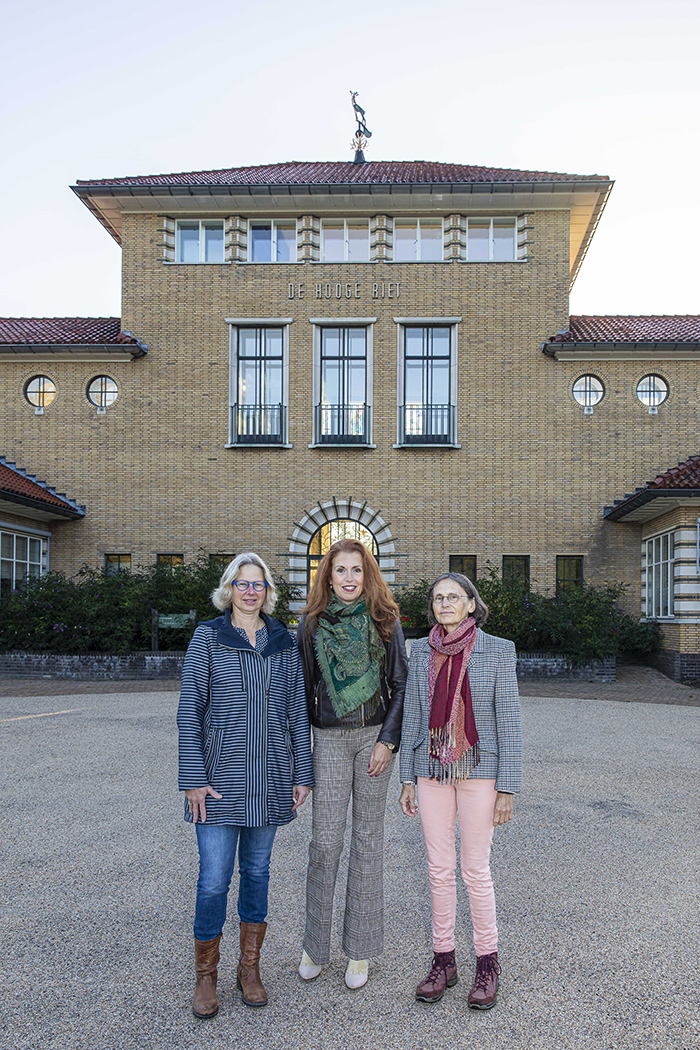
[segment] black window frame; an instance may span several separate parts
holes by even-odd
[[[502,577],[504,585],[511,586],[519,586],[524,583],[526,590],[530,590],[530,555],[502,555]]]
[[[369,402],[370,361],[369,340],[370,331],[368,326],[358,324],[346,325],[340,324],[319,325],[318,344],[318,362],[319,372],[318,401],[315,407],[315,441],[319,444],[368,445],[371,439],[371,412]],[[323,402],[324,378],[324,362],[339,361],[340,393],[337,403]],[[359,360],[364,361],[364,397],[361,405],[350,404],[348,397],[350,364]],[[350,334],[359,331],[364,334],[364,353],[361,358],[350,353]],[[339,349],[336,354],[326,350],[326,343],[331,333],[337,333]]]
[[[240,324],[235,326],[235,400],[230,407],[230,431],[232,443],[237,445],[256,444],[285,445],[287,421],[286,406],[284,402],[285,378],[285,325],[272,323],[259,325],[246,325]],[[265,363],[279,361],[280,379],[280,402],[269,403],[261,399],[265,384]],[[256,362],[256,401],[240,403],[241,377],[241,362]],[[242,332],[255,332],[256,351],[255,355],[242,355],[240,349]],[[280,332],[279,353],[272,354],[268,352],[267,332]]]
[[[399,445],[454,445],[456,441],[456,407],[454,403],[452,376],[456,349],[454,323],[449,321],[441,322],[437,320],[433,323],[413,323],[407,322],[402,325],[401,356],[403,403],[400,407],[399,431]],[[447,367],[448,399],[447,404],[437,404],[433,398],[435,378],[430,363],[446,357],[434,353],[434,340],[436,331],[446,331],[448,339]],[[421,392],[421,403],[409,403],[407,396],[407,369],[409,361],[422,361]],[[410,333],[422,331],[423,351],[420,355],[407,352],[407,341]]]
[[[108,575],[116,574],[121,571],[127,572],[131,571],[131,553],[105,553],[104,558],[104,572]],[[122,564],[123,559],[127,560],[128,564]]]
[[[556,595],[558,596],[569,589],[576,588],[582,588],[584,583],[584,560],[583,556],[577,555],[556,555]],[[573,568],[578,569],[573,573],[568,573],[563,570]]]
[[[476,580],[477,566],[477,555],[449,555],[448,560],[449,572],[457,572],[465,576],[473,582]],[[465,565],[468,561],[472,563],[472,569],[470,572]]]

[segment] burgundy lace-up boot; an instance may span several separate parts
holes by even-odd
[[[487,955],[478,956],[476,962],[476,970],[474,983],[468,997],[468,1006],[473,1009],[479,1009],[483,1010],[492,1008],[495,1004],[498,987],[498,977],[501,972],[496,951]]]
[[[454,986],[458,980],[458,976],[454,950],[447,952],[434,954],[432,966],[429,972],[417,988],[415,994],[416,1000],[431,1003],[439,1001],[444,994],[446,988]]]

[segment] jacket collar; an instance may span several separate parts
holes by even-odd
[[[201,625],[209,627],[216,632],[218,643],[228,648],[255,651],[249,640],[233,628],[228,610],[220,616],[208,621],[202,621]],[[268,630],[268,642],[266,648],[260,655],[266,658],[276,653],[293,647],[295,642],[287,627],[279,621],[261,612],[262,618]]]

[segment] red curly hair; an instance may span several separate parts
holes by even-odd
[[[334,557],[341,553],[359,554],[362,560],[364,576],[363,593],[369,614],[373,620],[383,641],[388,642],[399,618],[399,608],[380,572],[376,559],[362,543],[354,539],[342,539],[332,544],[320,563],[313,583],[310,589],[304,611],[306,629],[311,632],[315,630],[320,616],[327,607],[332,592],[330,582]]]

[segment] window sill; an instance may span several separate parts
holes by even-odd
[[[363,449],[365,450],[378,448],[375,443],[346,442],[340,441],[338,442],[319,442],[309,443],[308,448],[313,449],[321,449],[328,448],[337,449],[341,448],[350,450]]]
[[[167,266],[184,266],[191,267],[200,266],[204,267],[221,266],[231,266],[231,261],[211,262],[206,262],[202,261],[194,262],[186,262],[174,260],[162,260],[163,264]]]
[[[395,443],[392,447],[395,449],[405,449],[409,450],[415,448],[437,450],[457,450],[462,448],[461,444],[445,442],[417,442],[399,443]]]
[[[237,442],[235,443],[227,443],[224,447],[227,449],[237,449],[241,450],[250,449],[290,449],[294,447],[291,443],[275,442]]]

